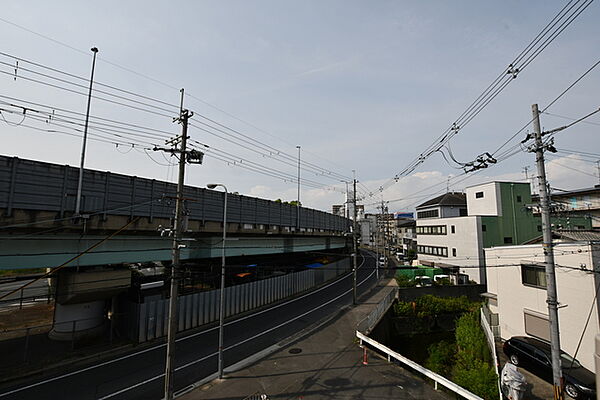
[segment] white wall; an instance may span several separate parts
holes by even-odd
[[[469,216],[463,217],[417,220],[417,226],[446,225],[447,235],[429,235],[417,234],[417,244],[448,248],[448,257],[442,257],[430,255],[418,254],[418,259],[421,260],[452,265],[461,267],[459,272],[469,275],[469,279],[473,280],[479,283],[485,283],[485,278],[478,267],[483,266],[483,252],[480,243],[482,237],[480,217],[474,217]],[[456,255],[454,258],[452,248],[456,248]],[[452,226],[455,226],[455,234],[452,233]]]
[[[554,249],[556,269],[557,291],[559,303],[564,307],[559,309],[559,326],[562,350],[573,355],[583,331],[588,314],[592,307],[592,315],[576,358],[587,368],[594,372],[594,336],[600,332],[597,303],[594,301],[597,281],[592,270],[600,268],[598,257],[592,258],[591,245],[583,243],[563,243],[555,245]],[[524,310],[529,310],[537,314],[548,315],[545,289],[523,286],[521,278],[521,262],[543,262],[544,257],[541,245],[529,245],[525,246],[505,246],[485,249],[488,283],[488,292],[497,294],[497,306],[490,306],[491,312],[498,312],[502,339],[507,339],[513,336],[526,335],[524,321]],[[588,271],[578,270],[583,264]],[[600,246],[595,245],[596,254]]]
[[[472,216],[476,215],[485,216],[501,216],[502,214],[500,191],[500,186],[498,182],[491,182],[484,184],[478,185],[467,188],[465,191],[467,199],[467,207],[468,215]],[[476,198],[476,192],[483,192],[483,198]]]

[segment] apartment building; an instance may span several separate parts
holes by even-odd
[[[596,295],[600,286],[600,233],[579,231],[569,232],[554,232],[555,241],[554,250],[556,283],[559,306],[559,328],[562,350],[575,357],[588,369],[594,372],[594,338],[600,331],[599,299]],[[485,259],[487,274],[488,306],[492,314],[497,314],[501,339],[508,339],[513,336],[533,336],[549,341],[549,331],[544,254],[541,243],[525,245],[485,248]]]

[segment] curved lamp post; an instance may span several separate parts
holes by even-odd
[[[217,187],[221,187],[225,190],[224,197],[223,226],[222,245],[221,274],[220,300],[219,311],[219,333],[218,356],[218,378],[223,379],[223,335],[224,321],[225,279],[225,253],[227,221],[226,219],[227,215],[227,203],[228,191],[225,185],[221,184],[207,184],[207,188],[214,189]]]

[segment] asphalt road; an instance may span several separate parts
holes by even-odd
[[[165,345],[161,344],[109,360],[52,376],[39,377],[19,386],[0,389],[0,399],[149,399],[161,399],[163,395],[165,350]],[[260,352],[301,331],[315,322],[352,303],[352,275],[349,274],[314,291],[264,310],[227,322],[224,329],[224,358],[225,368]],[[218,327],[213,327],[177,339],[176,353],[175,390],[180,390],[215,373],[217,368]],[[367,291],[375,284],[375,259],[364,252],[360,259],[357,273],[358,295]]]
[[[46,301],[49,290],[48,279],[40,279],[23,289],[22,293],[19,291],[0,300],[0,308],[11,308],[20,305],[21,296],[23,296],[23,304],[37,301]],[[12,281],[8,281],[0,282],[0,298],[16,289],[20,288],[25,284],[29,282],[29,280],[16,280]]]

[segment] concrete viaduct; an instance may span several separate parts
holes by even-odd
[[[129,287],[131,278],[128,270],[109,268],[116,264],[171,260],[171,239],[169,232],[174,214],[176,185],[168,182],[88,169],[84,170],[82,192],[82,210],[80,218],[74,217],[79,168],[0,155],[0,269],[53,268],[79,254],[129,223],[126,229],[79,258],[67,267],[88,267],[87,269],[67,268],[60,275],[61,281],[56,294],[55,322],[82,317],[84,309],[101,309],[103,304],[117,293]],[[227,257],[326,250],[345,247],[350,220],[321,211],[301,207],[298,214],[297,208],[287,204],[229,193],[226,230],[232,241],[227,250]],[[186,246],[182,251],[182,259],[200,259],[220,256],[224,192],[186,186],[184,191],[185,203],[185,230]],[[86,297],[74,295],[85,291]]]

